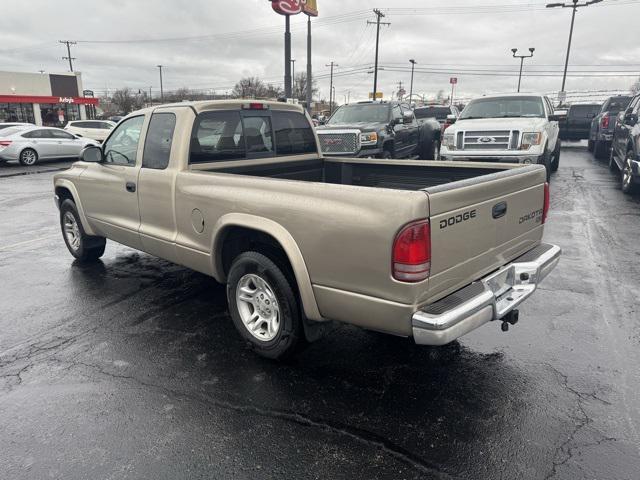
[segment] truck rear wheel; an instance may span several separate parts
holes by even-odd
[[[603,141],[596,141],[594,147],[594,155],[596,159],[602,159],[606,157],[607,151],[607,143]]]
[[[261,356],[271,359],[283,359],[295,352],[304,335],[298,297],[283,269],[272,260],[261,253],[253,251],[241,253],[233,262],[228,275],[227,292],[230,313],[236,328],[249,347]]]
[[[83,228],[75,203],[69,199],[65,199],[60,206],[60,223],[64,241],[70,253],[80,262],[90,262],[95,261],[101,257],[104,253],[106,244],[106,239],[102,237],[87,235]]]
[[[559,166],[561,151],[561,142],[559,139],[556,144],[556,146],[555,150],[553,154],[553,158],[551,162],[551,170],[552,172],[556,172],[558,170]]]

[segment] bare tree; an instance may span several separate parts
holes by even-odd
[[[300,72],[296,74],[293,85],[293,97],[301,101],[306,101],[307,83],[307,79],[306,72]],[[318,94],[318,91],[315,80],[312,80],[312,98]]]
[[[262,80],[257,77],[244,77],[234,87],[233,92],[233,96],[240,98],[260,98],[266,96],[267,90]]]
[[[630,89],[631,93],[634,95],[640,93],[640,76],[632,85]]]
[[[120,113],[127,114],[131,112],[136,105],[137,101],[136,97],[133,93],[130,88],[126,87],[115,91],[111,99],[111,101],[118,109]]]

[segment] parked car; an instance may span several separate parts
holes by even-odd
[[[0,131],[0,160],[8,161],[17,160],[23,165],[31,166],[43,160],[78,157],[82,149],[88,145],[98,145],[96,141],[79,137],[63,130],[58,128],[33,126],[28,127],[19,126]]]
[[[441,158],[448,160],[470,160],[474,161],[540,164],[547,168],[548,176],[559,167],[561,146],[558,121],[550,101],[546,96],[530,94],[510,94],[486,96],[472,100],[465,108],[454,125],[448,128],[443,137]]]
[[[89,138],[100,142],[104,141],[116,124],[117,123],[107,120],[83,120],[79,121],[69,121],[63,129],[77,136]]]
[[[594,152],[595,157],[600,159],[606,158],[610,151],[615,125],[616,116],[622,111],[626,109],[631,99],[631,96],[612,96],[603,105],[599,114],[595,116],[591,123],[590,136],[589,135],[588,150]]]
[[[602,108],[602,104],[596,103],[588,104],[574,104],[570,106],[565,119],[559,121],[560,135],[560,139],[574,141],[585,140],[589,139],[592,120],[598,115]]]
[[[414,113],[419,123],[429,118],[435,118],[440,124],[444,131],[451,123],[451,115],[456,120],[459,116],[459,112],[456,106],[429,105],[427,106],[418,107],[414,109]]]
[[[0,133],[3,130],[13,127],[23,127],[25,128],[28,127],[35,125],[30,123],[14,122],[8,122],[4,123],[0,123]]]
[[[621,188],[624,193],[631,193],[637,190],[640,183],[640,125],[639,121],[640,111],[640,95],[636,95],[630,102],[627,108],[618,114],[613,137],[609,163],[611,171],[619,170],[621,174]]]
[[[325,124],[316,128],[322,151],[325,155],[333,155],[363,157],[394,158],[398,159],[418,156],[423,159],[438,159],[440,144],[440,125],[435,119],[428,119],[419,124],[413,112],[408,106],[397,102],[377,101],[367,101],[340,106]]]
[[[558,262],[561,248],[541,242],[549,204],[549,192],[544,167],[532,165],[427,162],[323,156],[317,143],[310,117],[299,106],[277,102],[232,100],[182,103],[144,109],[123,119],[103,145],[85,148],[78,163],[54,176],[55,199],[59,207],[62,234],[70,254],[83,263],[102,256],[107,238],[209,275],[226,285],[231,319],[245,342],[264,357],[279,358],[292,354],[302,338],[312,341],[320,337],[332,320],[410,338],[423,345],[443,345],[495,319],[505,329],[518,320],[517,309]]]

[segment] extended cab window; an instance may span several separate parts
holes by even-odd
[[[141,132],[144,121],[144,116],[137,116],[121,122],[104,144],[104,162],[106,163],[129,166],[134,166],[136,163],[137,151]]]
[[[172,113],[155,113],[151,118],[145,141],[142,164],[142,168],[165,169],[168,165],[170,157],[172,141],[176,123],[176,116]]]
[[[190,150],[190,163],[202,163],[242,159],[246,157],[245,143],[242,133],[242,124],[240,113],[236,111],[221,111],[217,112],[206,112],[199,115],[193,127]]]
[[[277,153],[278,156],[312,153],[317,153],[317,148],[314,133],[308,121],[304,115],[300,113],[283,111],[273,111],[272,116],[275,133]]]

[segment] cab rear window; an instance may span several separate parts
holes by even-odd
[[[314,134],[309,122],[303,114],[295,112],[279,111],[273,111],[272,116],[276,142],[277,156],[313,153],[317,153],[317,148]]]

